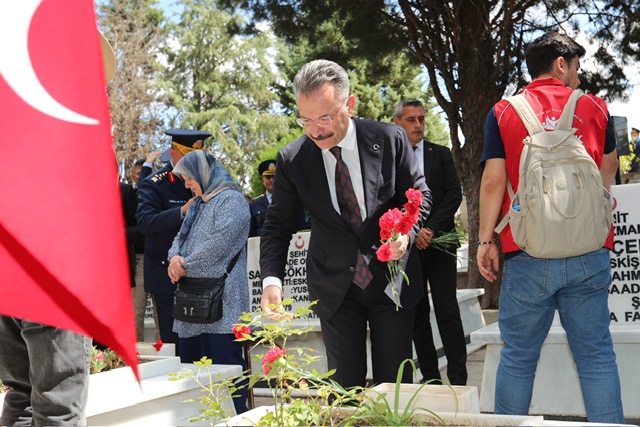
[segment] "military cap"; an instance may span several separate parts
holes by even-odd
[[[204,146],[204,140],[212,135],[207,132],[179,129],[169,129],[165,131],[165,134],[172,137],[172,142],[189,148],[198,149],[202,149]]]
[[[274,175],[276,171],[276,160],[267,160],[262,162],[261,162],[258,167],[258,171],[261,176],[270,175]]]

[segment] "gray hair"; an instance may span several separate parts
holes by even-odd
[[[421,107],[424,109],[423,103],[419,100],[410,98],[403,99],[396,105],[394,113],[396,118],[401,119],[403,115],[404,111],[404,107],[408,106],[413,107]]]
[[[294,79],[293,83],[293,87],[295,95],[302,94],[307,96],[321,89],[326,85],[331,84],[335,86],[337,99],[343,103],[349,95],[349,78],[346,70],[336,63],[328,60],[321,59],[312,61],[306,64],[299,70]]]

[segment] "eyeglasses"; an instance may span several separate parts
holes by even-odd
[[[333,120],[338,113],[342,107],[346,105],[348,97],[339,107],[333,115],[327,116],[329,115],[322,116],[316,119],[302,118],[296,118],[296,122],[300,127],[308,128],[314,125],[314,123],[321,127],[326,127],[330,126]]]

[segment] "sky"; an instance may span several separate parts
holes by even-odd
[[[630,131],[631,127],[640,128],[640,83],[638,77],[635,80],[635,86],[630,91],[630,96],[628,101],[623,103],[621,102],[612,102],[608,103],[609,112],[613,116],[623,116],[627,117],[628,130]]]

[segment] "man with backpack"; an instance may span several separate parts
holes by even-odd
[[[612,243],[609,191],[618,166],[614,129],[605,102],[592,95],[573,94],[580,84],[578,72],[585,49],[568,36],[552,31],[527,45],[526,58],[528,70],[533,80],[521,93],[524,97],[501,100],[490,111],[485,125],[484,170],[480,191],[480,220],[477,259],[480,272],[488,281],[493,282],[499,269],[499,251],[494,238],[494,229],[501,215],[505,219],[499,241],[505,256],[498,322],[504,344],[496,377],[495,414],[528,414],[536,368],[542,345],[548,333],[557,308],[579,375],[587,417],[590,422],[623,423],[620,383],[609,327],[608,289],[611,282],[609,249]],[[549,228],[562,233],[564,237],[548,233]],[[585,217],[594,220],[588,227],[584,226]],[[561,116],[566,105],[568,114]]]

